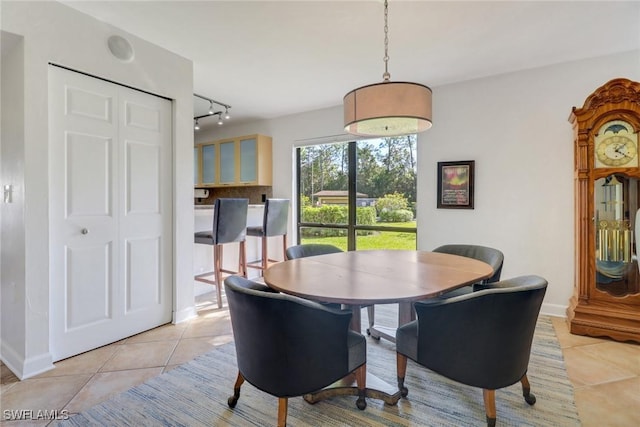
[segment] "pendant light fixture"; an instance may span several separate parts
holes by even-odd
[[[432,92],[430,88],[422,84],[406,82],[391,82],[388,70],[388,1],[384,0],[384,65],[383,82],[360,87],[346,94],[343,101],[345,131],[351,134],[363,136],[376,136],[380,137],[413,134],[427,130],[432,126]]]

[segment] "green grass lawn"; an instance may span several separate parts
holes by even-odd
[[[356,250],[385,249],[395,249],[416,250],[416,233],[392,232],[376,232],[367,236],[357,236],[356,241]],[[306,237],[301,239],[302,243],[317,243],[330,244],[338,247],[345,251],[347,250],[347,242],[346,237]],[[385,225],[399,227],[416,227],[416,221],[411,222],[395,223],[382,223]]]

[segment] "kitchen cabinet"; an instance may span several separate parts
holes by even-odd
[[[272,185],[272,141],[271,137],[256,134],[225,139],[198,145],[196,155],[200,158],[194,162],[199,166],[195,187],[247,186],[264,186]]]
[[[217,148],[215,143],[207,143],[194,146],[194,186],[199,187],[205,187],[215,185],[217,182],[216,171],[218,167],[217,156]]]

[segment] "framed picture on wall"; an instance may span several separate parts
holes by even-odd
[[[470,161],[461,161],[439,162],[437,169],[438,173],[437,208],[454,209],[474,209],[474,171],[475,161]]]

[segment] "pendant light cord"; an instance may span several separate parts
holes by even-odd
[[[383,75],[383,80],[386,82],[390,80],[390,74],[388,71],[388,63],[389,59],[388,50],[388,2],[389,1],[385,0],[384,5],[384,58],[383,58],[385,66],[385,71]]]

